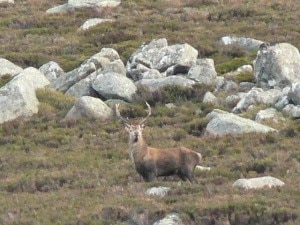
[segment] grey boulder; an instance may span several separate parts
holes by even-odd
[[[48,79],[38,70],[32,67],[24,69],[21,73],[16,76],[8,83],[0,89],[0,124],[5,122],[19,118],[28,118],[37,113],[38,109],[39,102],[36,96],[35,92],[38,88],[42,88],[49,84]]]
[[[244,189],[260,189],[266,187],[270,188],[275,187],[280,187],[284,185],[285,183],[278,179],[270,176],[267,176],[263,177],[246,179],[238,179],[238,180],[234,182],[233,187],[236,187]]]
[[[136,86],[138,87],[143,86],[141,87],[145,87],[151,92],[157,91],[162,88],[171,85],[177,85],[183,87],[192,87],[195,83],[195,82],[191,80],[181,76],[167,76],[169,77],[165,77],[156,79],[144,79],[137,82],[136,81]]]
[[[13,77],[14,76],[21,72],[23,70],[22,68],[18,66],[6,59],[2,58],[0,58],[0,78],[5,75],[9,75]]]
[[[268,46],[258,51],[254,66],[254,74],[258,85],[264,88],[270,88],[278,86],[278,87],[283,88],[295,82],[300,82],[300,54],[298,49],[292,45],[287,43],[281,43],[274,46]]]
[[[112,118],[113,117],[113,113],[112,109],[105,104],[102,100],[88,96],[83,96],[77,100],[75,104],[67,114],[65,118],[68,119],[77,119],[83,117],[93,119],[107,120]]]
[[[112,73],[107,73],[98,75],[93,81],[92,84],[93,89],[99,93],[99,95],[100,95],[107,99],[111,99],[114,98],[123,100],[131,102],[133,99],[135,92],[136,94],[137,88],[135,84],[134,84],[132,80],[120,74],[115,73],[111,72]]]
[[[261,124],[256,122],[249,119],[243,118],[237,115],[220,110],[214,110],[206,116],[209,119],[211,119],[206,128],[206,134],[211,135],[224,136],[222,135],[232,134],[255,133],[260,133],[275,132],[276,130],[270,127]]]

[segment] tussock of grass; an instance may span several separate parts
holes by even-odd
[[[46,116],[53,113],[59,113],[59,114],[64,116],[71,108],[74,104],[75,103],[75,99],[71,96],[65,95],[63,93],[59,92],[50,89],[44,88],[46,89],[39,89],[37,92],[37,97],[40,103],[39,113],[41,114],[45,114]]]

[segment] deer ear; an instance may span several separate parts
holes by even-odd
[[[140,128],[144,129],[146,125],[145,124],[141,124],[140,127]]]

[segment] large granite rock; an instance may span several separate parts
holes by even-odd
[[[284,185],[285,183],[278,179],[270,176],[267,176],[263,177],[246,179],[238,179],[238,180],[234,182],[233,187],[236,187],[246,189],[260,189],[266,187],[270,188],[275,187],[280,187]]]
[[[93,89],[97,91],[100,95],[107,99],[115,98],[131,102],[133,99],[134,94],[136,93],[137,89],[136,85],[134,84],[132,80],[120,74],[115,73],[111,72],[112,73],[107,73],[98,75],[93,81],[92,84]]]
[[[298,49],[292,45],[287,43],[281,43],[274,46],[266,46],[259,51],[258,52],[256,60],[255,59],[254,74],[258,85],[264,88],[271,88],[277,86],[283,88],[295,82],[300,82],[300,54]]]
[[[124,75],[126,74],[125,67],[120,58],[118,52],[113,49],[109,48],[102,48],[101,51],[82,63],[79,67],[67,73],[62,75],[58,78],[52,81],[49,86],[51,88],[64,93],[70,88],[77,83],[83,79],[84,79],[94,72],[97,71],[107,72],[108,71],[118,71]]]
[[[153,225],[184,225],[183,221],[181,219],[177,213],[170,213],[172,214],[168,214],[167,216],[160,220],[154,223]]]
[[[161,78],[153,79],[144,79],[137,82],[136,81],[136,86],[138,87],[140,86],[145,87],[151,92],[157,91],[158,90],[166,86],[173,85],[177,85],[183,87],[192,87],[195,83],[195,82],[191,80],[181,76],[170,76]]]
[[[0,124],[7,121],[13,120],[19,118],[27,118],[38,112],[38,105],[39,103],[35,91],[39,88],[44,87],[50,83],[45,76],[38,70],[34,68],[31,67],[24,69],[21,73],[16,76],[8,83],[0,89]]]
[[[2,3],[9,4],[14,4],[15,3],[14,0],[0,0],[0,4],[4,4]]]
[[[65,118],[68,119],[77,119],[83,117],[94,119],[106,120],[114,118],[113,117],[113,110],[105,104],[102,100],[88,96],[83,96],[77,100],[75,104],[67,114]]]
[[[290,100],[296,105],[300,105],[300,82],[295,82],[297,83],[293,83],[289,92],[288,95],[289,100]],[[300,70],[299,72],[299,77],[300,75]]]
[[[98,97],[99,95],[92,87],[92,83],[98,75],[96,71],[85,78],[81,80],[68,89],[65,93],[66,94],[71,95],[77,98],[84,96]]]
[[[199,83],[207,85],[211,85],[215,83],[215,80],[217,76],[217,73],[214,66],[214,62],[213,59],[198,59],[195,65],[192,66],[188,72],[188,73],[187,77]]]
[[[237,46],[246,50],[250,51],[254,50],[258,50],[260,45],[264,43],[262,41],[251,38],[239,37],[229,36],[225,36],[221,38],[221,43],[225,45],[230,45]]]
[[[14,76],[21,72],[23,69],[20,67],[11,62],[10,61],[3,58],[0,58],[0,78],[5,75],[9,75],[13,77]]]
[[[263,122],[265,120],[271,120],[275,122],[283,121],[285,119],[281,116],[280,116],[278,111],[274,108],[266,108],[268,109],[261,110],[256,114],[255,121],[258,122]]]
[[[94,59],[90,59],[80,65],[80,67],[73,70],[67,73],[52,81],[48,87],[61,92],[65,93],[68,89],[81,80],[85,78],[93,72],[96,71],[97,67]]]
[[[206,128],[206,134],[224,136],[222,135],[233,134],[253,133],[260,133],[275,132],[276,130],[270,127],[261,124],[251,120],[243,118],[237,115],[220,110],[214,110],[206,116],[209,119],[211,119]]]
[[[114,8],[120,5],[121,4],[121,0],[69,0],[67,3],[60,5],[54,7],[47,10],[46,13],[51,14],[66,13],[70,10],[84,8]]]
[[[259,88],[252,88],[245,96],[241,98],[241,100],[237,103],[236,107],[232,110],[235,113],[239,113],[245,111],[252,105],[254,105],[263,104],[272,106],[275,105],[281,96],[282,92],[280,89],[272,89],[265,91],[263,89]]]
[[[299,119],[300,117],[300,105],[294,106],[296,105],[290,104],[286,105],[282,110],[282,112],[285,116],[295,119]]]
[[[68,0],[68,7],[71,8],[82,8],[89,7],[87,8],[104,7],[114,7],[118,6],[121,2],[121,0]]]
[[[65,74],[64,73],[63,69],[55,62],[51,61],[43,65],[39,68],[40,72],[42,72],[50,82],[55,80]]]
[[[144,67],[151,69],[155,69],[160,72],[164,72],[170,67],[175,66],[173,65],[189,66],[189,67],[196,63],[197,57],[199,52],[191,46],[187,44],[179,44],[168,46],[167,39],[161,38],[163,39],[154,40],[146,45],[142,45],[130,58],[127,63],[127,71],[134,79],[136,74],[144,72]],[[143,66],[139,68],[139,65]]]

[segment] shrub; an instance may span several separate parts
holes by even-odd
[[[141,103],[143,104],[129,104],[124,107],[121,113],[124,118],[136,118],[146,116],[147,112],[145,103]]]
[[[246,168],[246,172],[254,171],[259,174],[265,173],[267,171],[272,171],[275,163],[270,159],[266,158],[264,159],[257,159],[251,162],[249,162]]]
[[[205,130],[206,127],[209,121],[205,118],[200,118],[192,121],[186,125],[186,129],[189,134],[196,136],[200,136],[204,134]]]
[[[196,84],[192,87],[184,87],[177,85],[168,85],[157,91],[152,92],[147,89],[148,88],[143,87],[139,87],[139,88],[135,97],[135,98],[138,102],[145,101],[149,102],[150,104],[154,105],[158,103],[163,103],[163,104],[172,102],[174,103],[178,103],[182,102],[187,101],[201,102],[205,93],[212,90],[212,87],[200,84]]]
[[[191,93],[192,89],[188,88],[186,88],[176,85],[170,85],[163,88],[163,92],[165,92],[165,95],[168,100],[168,102],[175,102],[187,100],[191,95]]]
[[[243,7],[234,7],[232,8],[226,9],[224,10],[209,14],[208,19],[210,21],[226,21],[236,19],[241,19],[247,17],[252,17],[259,14],[253,9],[251,9]]]
[[[200,112],[200,116],[205,116],[209,113],[214,109],[215,109],[215,106],[213,104],[209,103],[200,103],[199,108]],[[223,110],[223,109],[220,105],[218,108],[222,110]]]
[[[264,109],[268,108],[268,106],[263,104],[259,104],[261,105],[256,105],[253,107],[252,107],[242,114],[243,117],[254,120],[257,114],[260,110],[264,110]]]
[[[175,141],[179,141],[185,138],[186,138],[187,134],[185,130],[179,129],[175,131],[175,132],[172,136],[173,140]]]
[[[297,131],[296,133],[295,129],[289,127],[289,128],[284,129],[280,130],[280,134],[285,137],[290,138],[292,138],[296,136],[297,135]]]

